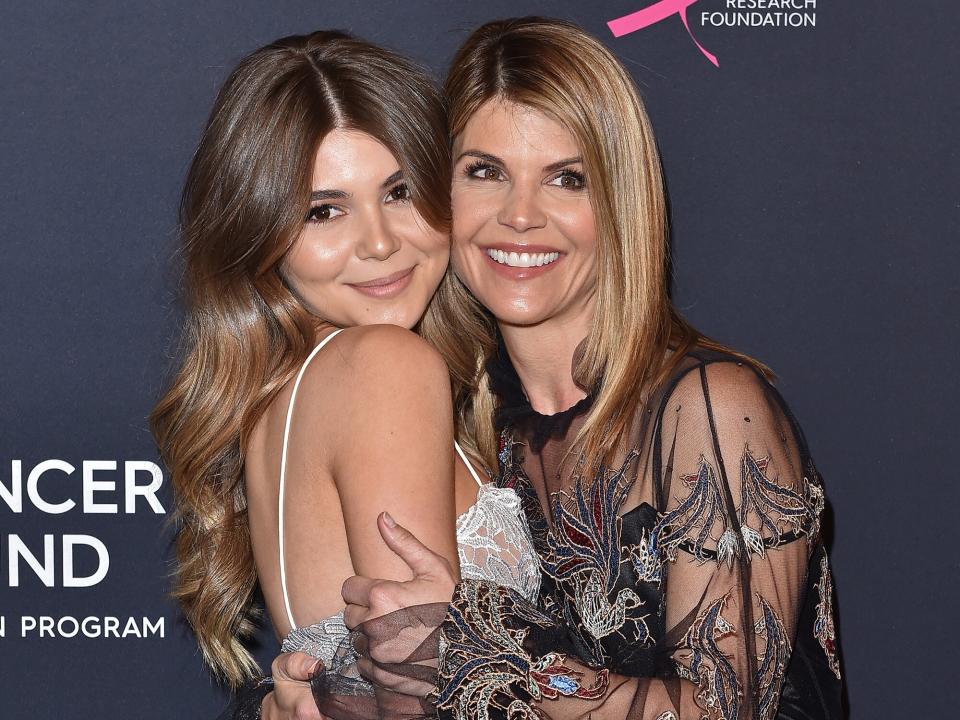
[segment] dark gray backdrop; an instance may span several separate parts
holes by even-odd
[[[12,459],[22,460],[25,473],[43,459],[62,458],[79,468],[73,476],[51,473],[41,486],[50,499],[80,498],[82,460],[156,460],[145,418],[161,388],[177,318],[170,264],[179,188],[217,87],[240,56],[279,36],[336,26],[399,49],[440,72],[467,30],[488,19],[531,12],[573,19],[598,35],[624,60],[642,88],[661,143],[672,205],[676,303],[699,328],[771,364],[805,429],[826,482],[836,519],[832,550],[850,702],[854,718],[951,717],[956,710],[960,586],[954,526],[960,493],[955,469],[958,325],[958,56],[955,32],[960,13],[950,0],[818,2],[815,29],[701,28],[700,11],[724,8],[723,0],[704,0],[691,7],[691,28],[721,63],[716,69],[696,50],[677,17],[615,40],[604,24],[653,0],[594,2],[487,2],[480,8],[452,2],[177,2],[6,2],[0,16],[0,333],[0,482],[10,487]],[[7,622],[0,644],[0,716],[7,718],[212,717],[224,704],[166,592],[170,567],[166,518],[141,508],[129,515],[13,513],[0,501],[0,614]],[[39,554],[44,534],[93,534],[110,549],[108,577],[92,588],[45,587],[26,567],[19,587],[8,587],[9,534],[17,534]],[[18,626],[23,615],[165,617],[166,638],[20,638]],[[276,646],[266,630],[257,656],[268,662]],[[92,553],[79,553],[78,568],[90,570]]]

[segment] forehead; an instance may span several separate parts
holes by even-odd
[[[355,130],[335,129],[326,135],[318,147],[314,161],[313,182],[313,189],[345,189],[349,187],[371,183],[379,187],[380,183],[399,169],[399,165],[389,149],[369,134]]]
[[[535,158],[546,157],[553,159],[560,157],[571,157],[579,154],[578,143],[572,133],[552,116],[530,106],[499,99],[493,99],[483,104],[470,118],[455,143],[457,153],[467,150],[480,150],[507,159],[527,157]]]

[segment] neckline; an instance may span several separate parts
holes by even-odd
[[[485,367],[490,380],[491,389],[499,401],[494,420],[498,432],[510,428],[522,434],[535,452],[540,452],[549,440],[564,437],[575,419],[587,413],[592,406],[595,398],[592,391],[571,406],[554,414],[542,414],[533,408],[527,396],[506,348],[502,335],[497,332],[497,350],[487,361]]]

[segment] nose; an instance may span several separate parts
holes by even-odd
[[[368,259],[385,260],[400,249],[401,243],[399,238],[391,229],[381,212],[375,211],[370,214],[369,220],[357,248],[357,254],[360,259]]]
[[[539,205],[536,189],[514,185],[509,190],[497,217],[499,223],[521,233],[531,229],[542,228],[546,223],[546,217]]]

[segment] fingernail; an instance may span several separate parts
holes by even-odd
[[[385,511],[383,514],[384,523],[391,528],[396,528],[396,522],[389,513]]]

